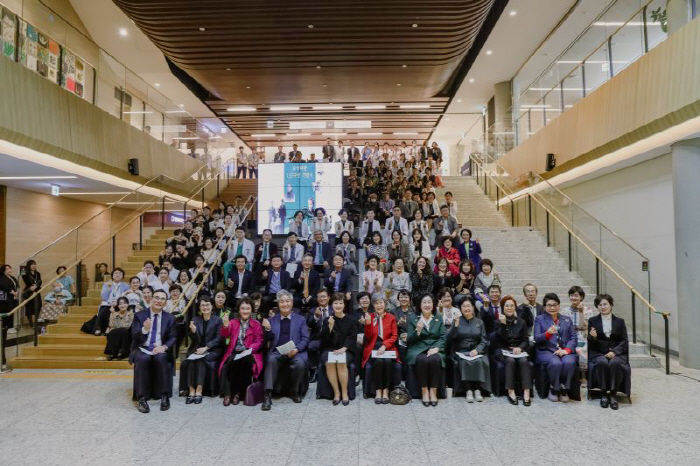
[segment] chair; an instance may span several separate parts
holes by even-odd
[[[543,399],[549,395],[549,386],[550,386],[546,369],[540,364],[535,363],[534,368],[534,374],[535,388],[540,398]],[[569,398],[577,401],[581,401],[580,388],[580,369],[577,364],[572,380],[572,388],[568,390],[568,394]]]
[[[316,394],[316,399],[325,399],[332,400],[334,395],[333,392],[332,387],[327,377],[324,363],[320,361],[317,371]],[[355,374],[355,364],[351,362],[347,365],[348,369],[348,381],[347,385],[348,396],[350,400],[354,400],[356,397]]]
[[[597,386],[597,380],[594,380],[593,374],[593,370],[594,364],[589,360],[587,368],[589,380],[587,386],[587,399],[590,400],[594,399],[593,390],[599,394],[600,390]],[[628,403],[632,405],[631,396],[631,367],[628,362],[628,364],[624,366],[625,374],[622,384],[622,391],[627,397]]]

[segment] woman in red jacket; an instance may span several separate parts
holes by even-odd
[[[237,405],[240,401],[241,397],[245,397],[246,391],[249,384],[260,376],[263,364],[262,351],[264,339],[262,325],[256,320],[251,318],[253,309],[253,303],[250,298],[243,298],[238,301],[237,309],[239,318],[229,321],[228,313],[222,313],[222,325],[220,333],[227,343],[226,351],[219,367],[219,374],[221,382],[221,390],[224,396],[223,405],[228,406],[232,404]]]
[[[443,256],[447,260],[449,269],[452,276],[457,277],[459,276],[459,270],[460,258],[458,250],[453,247],[452,237],[446,236],[442,240],[442,246],[437,251],[435,258],[434,259],[436,265]],[[435,272],[439,271],[435,265]]]
[[[386,312],[386,301],[384,297],[376,294],[372,301],[374,313],[365,312],[359,322],[364,325],[364,347],[362,364],[364,368],[369,361],[371,369],[371,381],[365,381],[376,389],[375,404],[389,404],[389,391],[391,387],[394,362],[399,359],[396,344],[398,336],[396,319],[393,314]],[[394,357],[386,358],[386,352],[394,352]]]

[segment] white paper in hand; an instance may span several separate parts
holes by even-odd
[[[484,356],[480,354],[475,356],[470,356],[467,354],[460,352],[455,353],[461,358],[468,361],[473,361],[483,357]]]
[[[379,355],[377,350],[373,350],[371,355],[373,358],[386,359],[396,359],[396,351],[385,351],[383,354]]]
[[[286,270],[289,274],[292,278],[293,277],[298,267],[298,264],[296,263],[288,263],[286,266]]]
[[[327,363],[346,363],[347,358],[346,353],[340,354],[334,354],[333,352],[329,352],[328,354],[328,358]]]
[[[234,360],[235,361],[243,358],[251,354],[252,354],[252,348],[249,348],[242,352],[235,355]]]
[[[143,347],[139,347],[140,350],[144,353],[149,355],[153,355],[156,354],[152,351],[150,351]]]
[[[283,345],[276,347],[276,349],[279,353],[283,355],[288,353],[294,349],[296,348],[295,344],[294,342],[290,340],[290,341],[286,343]]]
[[[188,356],[187,360],[197,360],[205,357],[208,353],[201,354],[193,353],[192,354]]]
[[[518,359],[528,357],[528,353],[526,352],[522,352],[519,354],[515,354],[511,352],[504,349],[503,348],[502,352],[504,356]]]

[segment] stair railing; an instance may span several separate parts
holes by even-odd
[[[117,266],[117,235],[138,220],[139,239],[138,248],[142,249],[143,237],[143,216],[154,207],[159,207],[155,212],[159,212],[167,203],[178,205],[181,201],[185,210],[188,205],[197,206],[203,205],[194,197],[206,198],[205,190],[210,189],[222,171],[219,157],[212,163],[202,164],[195,172],[181,180],[175,180],[165,175],[158,175],[111,203],[102,210],[38,251],[21,263],[21,270],[30,259],[40,263],[42,258],[46,258],[66,268],[49,281],[42,281],[42,286],[29,293],[23,292],[23,297],[13,309],[6,313],[0,313],[0,372],[3,368],[6,345],[5,333],[2,329],[6,317],[14,318],[29,303],[51,289],[56,281],[69,275],[72,270],[76,269],[76,282],[77,292],[73,302],[81,305],[83,290],[83,263],[93,255],[102,253],[108,243],[111,257],[111,270]],[[39,309],[36,310],[33,340],[34,346],[38,346],[39,328],[45,329],[45,325],[38,325]],[[95,240],[90,229],[105,230],[109,230],[108,236]],[[132,214],[117,212],[115,207],[134,206]],[[16,356],[19,352],[19,344],[23,342],[18,333],[14,343]],[[185,195],[166,193],[165,189],[182,192],[183,187],[187,190]],[[216,193],[210,193],[209,197],[214,198]],[[217,168],[212,170],[213,163]]]
[[[631,298],[629,302],[615,303],[616,314],[631,318],[633,344],[639,339],[648,347],[650,355],[656,357],[652,350],[657,347],[652,343],[652,316],[661,316],[664,320],[663,335],[666,373],[670,374],[669,325],[670,311],[659,311],[643,293],[631,283],[631,279],[619,271],[627,269],[602,254],[602,239],[598,249],[590,244],[591,240],[581,228],[574,228],[573,216],[568,220],[559,209],[554,209],[553,196],[547,197],[542,190],[534,190],[529,187],[521,189],[523,183],[512,179],[504,172],[488,164],[483,163],[478,154],[470,154],[469,161],[471,174],[487,196],[495,202],[496,209],[502,212],[509,211],[511,226],[528,226],[544,233],[548,247],[553,247],[566,257],[570,272],[575,271],[583,277],[594,275],[596,294],[603,292],[603,287],[609,294],[620,296],[619,290]],[[637,311],[638,303],[647,309],[648,324],[645,342],[637,331]],[[641,264],[648,275],[648,260],[639,253],[643,259]],[[598,231],[607,231],[614,234],[596,220]],[[543,219],[538,211],[538,207],[545,214]],[[618,242],[615,234],[614,244],[627,244]],[[567,204],[578,207],[574,202]],[[561,193],[567,199],[571,199]]]

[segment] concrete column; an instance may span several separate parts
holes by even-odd
[[[667,14],[668,34],[670,35],[682,27],[690,21],[691,17],[691,8],[688,0],[667,0],[666,10]]]
[[[697,287],[700,282],[700,209],[697,204],[700,197],[700,185],[697,178],[700,173],[700,138],[676,142],[672,147],[672,168],[673,184],[676,269],[677,309],[669,310],[678,314],[678,327],[680,362],[683,366],[700,370],[700,339],[697,335],[700,331],[700,310],[698,306]]]
[[[499,156],[508,152],[512,147],[514,139],[514,134],[508,134],[512,132],[512,113],[511,109],[512,105],[511,84],[510,80],[494,84],[494,102],[495,124],[491,138],[494,143],[495,155]]]

